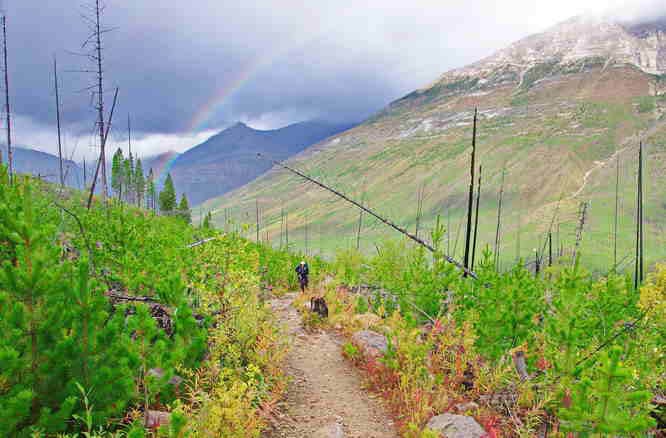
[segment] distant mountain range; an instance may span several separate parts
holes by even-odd
[[[256,156],[260,153],[268,158],[283,160],[324,139],[350,128],[353,125],[341,125],[318,121],[309,121],[293,124],[279,129],[262,131],[254,129],[242,123],[238,123],[210,138],[203,143],[190,149],[178,156],[170,170],[178,194],[186,193],[191,205],[196,205],[210,198],[224,194],[253,180],[271,168],[271,162]]]
[[[13,151],[14,167],[18,173],[30,174],[51,182],[59,182],[59,160],[57,156],[44,152],[22,147],[15,147]],[[75,161],[68,160],[63,161],[63,169],[65,176],[65,183],[70,186],[79,188],[82,183],[82,170]],[[6,151],[3,149],[3,158],[6,164]]]
[[[257,158],[258,153],[277,160],[283,160],[328,137],[336,134],[352,126],[335,124],[319,121],[310,121],[290,125],[279,129],[263,131],[254,129],[242,123],[236,124],[181,154],[171,151],[141,158],[145,176],[152,167],[159,188],[167,173],[171,173],[178,195],[186,193],[191,205],[195,205],[213,197],[221,195],[253,180],[271,167],[271,162]],[[49,181],[56,183],[59,179],[59,162],[57,156],[47,153],[25,148],[16,148],[15,157],[15,166],[18,172],[40,176]],[[67,185],[78,188],[83,186],[83,164],[67,160],[64,164]],[[88,184],[94,172],[94,163],[88,163],[86,175]],[[110,179],[111,156],[114,151],[109,152],[107,175]]]

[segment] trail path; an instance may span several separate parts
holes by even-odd
[[[299,314],[291,304],[296,294],[289,294],[283,298],[272,300],[271,304],[291,339],[292,347],[287,359],[286,371],[291,380],[288,387],[286,397],[278,407],[277,421],[273,428],[263,435],[267,438],[299,438],[303,437],[322,438],[393,438],[398,436],[393,423],[378,397],[374,397],[362,389],[360,373],[348,362],[341,355],[342,340],[328,332],[308,333],[303,330]]]
[[[578,189],[572,193],[571,197],[572,199],[578,197],[584,190],[592,173],[603,167],[604,167],[616,161],[617,156],[632,147],[637,148],[638,142],[641,138],[647,138],[651,136],[661,128],[662,124],[657,121],[651,123],[649,127],[644,131],[637,135],[633,135],[628,138],[622,143],[622,147],[618,149],[610,156],[607,159],[599,161],[594,161],[593,166],[585,172],[582,182]]]

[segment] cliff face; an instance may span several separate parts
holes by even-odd
[[[562,65],[571,65],[586,59],[596,59],[608,64],[627,64],[636,66],[646,73],[661,75],[666,73],[666,19],[660,19],[653,22],[634,24],[624,24],[595,17],[582,16],[570,19],[544,32],[527,37],[474,64],[444,74],[435,84],[452,82],[464,77],[474,77],[482,80],[496,76],[499,71],[511,72],[519,80],[525,72],[537,65],[547,63],[558,63]]]

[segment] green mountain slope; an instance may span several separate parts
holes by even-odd
[[[415,230],[418,191],[424,187],[424,228],[431,228],[437,215],[450,227],[446,242],[450,254],[460,258],[462,253],[471,146],[473,107],[479,107],[478,161],[483,167],[479,236],[481,246],[494,243],[497,212],[497,200],[502,171],[506,167],[501,250],[503,264],[518,257],[533,258],[535,248],[542,247],[547,231],[552,228],[555,247],[563,246],[565,257],[573,250],[580,202],[590,202],[581,247],[584,262],[594,269],[605,270],[613,261],[612,240],[616,167],[616,157],[620,157],[620,207],[618,259],[630,265],[633,243],[637,151],[640,138],[646,141],[647,184],[645,189],[646,255],[650,262],[666,258],[666,180],[666,123],[664,119],[666,76],[662,75],[664,53],[662,29],[634,35],[628,27],[573,19],[539,35],[530,37],[476,64],[446,74],[432,85],[405,96],[365,123],[309,149],[289,160],[290,164],[355,197],[364,198],[370,206],[400,224]],[[262,236],[268,233],[273,242],[280,242],[280,212],[283,206],[288,215],[290,243],[304,248],[307,223],[310,250],[329,252],[335,248],[354,245],[359,212],[332,195],[281,170],[274,169],[257,180],[221,198],[211,200],[203,205],[220,225],[229,216],[244,222],[254,222],[255,199],[260,203]],[[392,234],[385,226],[365,218],[361,240],[363,250],[371,251],[376,241]],[[658,46],[645,49],[643,39],[657,36]],[[636,61],[627,46],[647,55]]]

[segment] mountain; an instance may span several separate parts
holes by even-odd
[[[18,173],[28,174],[41,177],[45,180],[52,182],[59,182],[59,158],[55,155],[27,148],[19,147],[13,147],[13,153],[14,167]],[[63,160],[63,166],[65,177],[65,183],[70,186],[75,187],[79,187],[82,182],[82,171],[76,163],[70,160]],[[2,156],[6,156],[5,152]]]
[[[637,154],[639,140],[645,141],[646,167],[645,208],[646,257],[652,262],[666,257],[666,36],[664,18],[635,24],[592,17],[577,17],[519,41],[474,64],[445,73],[434,82],[399,99],[361,125],[309,148],[291,159],[288,163],[359,199],[404,227],[415,230],[418,192],[423,188],[424,228],[432,227],[438,214],[449,230],[443,243],[448,253],[461,259],[464,237],[474,107],[479,107],[478,161],[483,167],[479,227],[479,245],[494,247],[499,187],[505,170],[500,252],[505,266],[518,257],[534,260],[534,250],[543,248],[547,232],[552,231],[555,254],[561,245],[566,255],[574,248],[581,202],[589,202],[581,247],[584,263],[593,269],[606,270],[613,261],[612,236],[614,223],[616,166],[619,161],[619,216],[618,260],[628,267],[633,253]],[[330,253],[333,249],[354,245],[359,212],[332,195],[280,169],[273,169],[248,185],[202,205],[203,211],[212,210],[215,221],[221,225],[226,214],[238,219],[253,217],[256,199],[262,213],[262,235],[268,233],[274,242],[280,242],[280,212],[283,206],[289,215],[289,241],[303,249],[308,222],[310,247]],[[366,216],[363,220],[362,250],[374,251],[374,244],[394,232]]]
[[[266,131],[256,130],[242,123],[238,123],[178,156],[170,170],[178,194],[186,193],[191,204],[195,205],[213,197],[218,196],[249,182],[271,168],[269,160],[256,158],[258,153],[279,160],[285,159],[313,144],[339,132],[349,127],[317,121],[308,121],[287,126],[279,129]]]
[[[141,157],[144,176],[148,176],[150,169],[152,169],[155,176],[158,180],[165,175],[169,168],[175,161],[178,157],[180,153],[173,151],[168,151],[162,153],[142,158]]]

